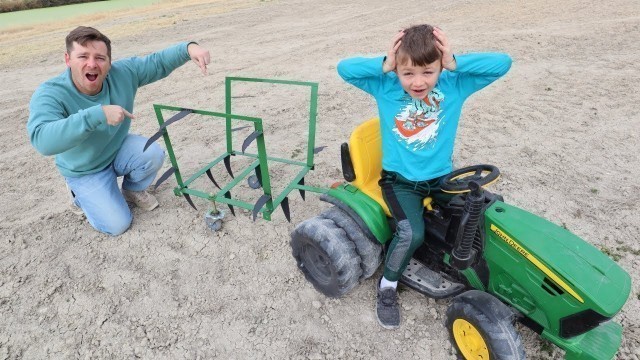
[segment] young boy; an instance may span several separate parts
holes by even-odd
[[[376,315],[381,326],[388,329],[398,328],[400,324],[400,312],[397,300],[397,283],[416,249],[421,245],[424,239],[423,205],[422,200],[429,195],[437,197],[442,194],[439,187],[441,177],[451,172],[454,142],[462,105],[470,95],[488,85],[506,73],[511,65],[511,58],[506,54],[486,53],[470,54],[454,56],[447,38],[441,29],[427,25],[417,25],[401,31],[394,37],[386,57],[345,59],[338,64],[338,72],[344,80],[372,95],[376,100],[379,112],[382,141],[382,175],[379,183],[382,188],[383,196],[397,224],[397,228],[386,254],[384,273],[378,285]]]

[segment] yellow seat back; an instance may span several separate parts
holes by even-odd
[[[381,177],[382,144],[380,130],[380,123],[378,118],[372,118],[359,125],[352,133],[350,138],[349,145],[350,155],[356,178],[351,184],[379,203],[387,216],[392,216],[382,195],[382,190],[378,183]],[[429,209],[431,209],[431,197],[426,197],[422,204]]]
[[[382,168],[381,164],[382,152],[382,147],[379,120],[378,118],[373,118],[359,125],[351,134],[349,148],[356,178],[351,184],[359,188],[367,188],[374,182],[377,186],[377,182],[380,178]]]

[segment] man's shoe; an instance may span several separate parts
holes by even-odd
[[[156,198],[145,190],[141,191],[132,191],[123,189],[122,192],[126,201],[133,204],[138,207],[147,211],[150,211],[154,209],[159,206],[159,204]]]
[[[377,300],[376,313],[378,322],[383,328],[392,330],[400,327],[400,310],[397,299],[397,293],[396,289],[390,287],[382,288],[381,290],[378,280],[377,291]]]

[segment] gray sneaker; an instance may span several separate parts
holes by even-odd
[[[377,287],[377,300],[376,313],[378,322],[383,328],[392,330],[399,328],[401,319],[400,310],[397,299],[397,293],[396,289],[389,287],[381,289],[378,280]]]
[[[156,198],[145,190],[141,191],[132,191],[123,189],[122,192],[124,197],[127,202],[132,204],[147,211],[150,211],[156,208],[159,204]]]

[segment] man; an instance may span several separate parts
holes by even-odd
[[[81,208],[91,225],[99,231],[116,236],[127,230],[131,223],[132,217],[127,201],[148,211],[156,208],[158,203],[154,196],[146,192],[163,163],[164,151],[155,143],[143,152],[146,138],[128,133],[133,115],[134,98],[138,88],[168,76],[171,72],[191,59],[197,64],[206,76],[210,53],[194,42],[184,42],[144,57],[133,57],[111,62],[111,42],[107,37],[94,28],[81,26],[70,32],[66,38],[66,71],[40,85],[31,98],[29,118],[27,128],[32,145],[45,156],[54,155],[57,168],[64,177],[73,197],[74,205]],[[118,187],[117,179],[123,175],[122,193]]]

